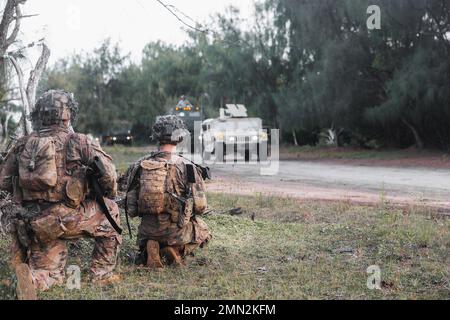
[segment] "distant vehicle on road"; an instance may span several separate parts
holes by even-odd
[[[200,122],[201,123],[204,119],[204,109],[202,105],[195,106],[183,95],[180,100],[176,106],[170,111],[170,114],[179,116],[183,120],[186,125],[189,132],[191,136],[191,151],[194,147],[194,141],[199,139],[198,135],[195,137],[195,122]]]
[[[247,116],[247,111],[244,105],[237,105],[227,104],[225,109],[220,109],[220,117],[216,119],[211,119],[205,120],[202,124],[201,136],[202,146],[202,153],[205,160],[209,160],[211,155],[215,155],[216,159],[225,160],[225,155],[233,153],[236,159],[237,154],[244,156],[246,161],[250,160],[251,154],[257,154],[259,161],[266,161],[268,152],[267,148],[269,138],[267,132],[263,131],[262,119],[258,118],[252,118]]]
[[[181,99],[173,110],[171,114],[179,116],[185,123],[190,133],[193,134],[194,130],[195,122],[198,121],[203,122],[203,106],[195,106],[184,96],[182,96]]]
[[[134,141],[134,139],[132,135],[131,134],[131,130],[123,130],[121,131],[116,131],[102,137],[103,144],[110,146],[118,144],[127,145],[132,145]]]

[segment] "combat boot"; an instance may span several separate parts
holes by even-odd
[[[122,281],[122,277],[120,275],[114,274],[110,276],[105,278],[99,279],[93,279],[92,282],[94,284],[103,287],[101,286],[106,286],[114,284]]]
[[[33,283],[33,279],[31,271],[28,265],[24,263],[18,264],[15,268],[15,272],[17,280],[16,292],[18,300],[37,300],[37,296],[36,289]]]
[[[178,249],[176,247],[168,246],[161,250],[162,255],[167,259],[167,260],[170,265],[180,266],[184,266],[183,260],[180,254]]]
[[[158,242],[157,241],[149,240],[146,247],[147,251],[147,265],[150,269],[159,270],[163,269],[164,267],[161,261],[160,254],[160,247]]]

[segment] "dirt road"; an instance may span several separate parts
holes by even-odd
[[[438,169],[381,167],[345,165],[296,161],[281,161],[278,174],[274,176],[261,176],[258,165],[216,165],[212,166],[215,181],[209,184],[209,190],[240,194],[254,194],[261,192],[265,194],[282,195],[299,198],[325,200],[344,200],[357,203],[372,204],[380,203],[382,200],[393,204],[406,205],[426,205],[450,210],[450,170]]]

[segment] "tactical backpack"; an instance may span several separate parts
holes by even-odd
[[[138,210],[141,215],[159,215],[164,213],[169,201],[167,191],[167,183],[170,163],[166,160],[160,159],[158,160],[146,160],[141,162],[140,186],[138,202]]]
[[[72,208],[78,208],[81,203],[84,199],[87,191],[86,171],[83,167],[78,165],[78,156],[68,149],[71,142],[80,138],[75,134],[71,134],[63,131],[52,134],[42,134],[34,133],[27,138],[17,156],[18,168],[18,187],[20,191],[22,201],[44,201],[54,203],[63,202],[68,206]]]
[[[31,136],[26,143],[22,152],[19,157],[19,183],[20,187],[36,192],[45,191],[56,186],[58,178],[57,174],[56,155],[56,150],[54,141],[52,137]]]

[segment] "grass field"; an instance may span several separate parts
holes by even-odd
[[[134,241],[125,235],[118,270],[124,281],[107,287],[99,287],[83,282],[81,289],[71,291],[63,287],[54,289],[39,296],[43,299],[450,299],[449,220],[428,209],[392,209],[382,202],[376,207],[353,206],[346,202],[328,203],[258,195],[248,196],[209,194],[210,205],[214,212],[205,218],[212,231],[214,239],[206,250],[198,251],[197,255],[189,260],[186,268],[167,268],[163,273],[153,273],[133,265],[130,261],[130,255],[135,249]],[[0,245],[0,299],[10,299],[15,298],[7,284],[12,272],[7,268],[8,237],[1,237]],[[81,265],[85,279],[92,244],[88,239],[71,246],[70,264]],[[368,277],[367,268],[377,264],[381,270],[381,290],[369,290],[366,285]],[[133,157],[144,154],[142,150],[136,149],[131,151],[118,148],[114,155],[119,168],[124,167]],[[221,212],[237,207],[243,208],[243,215],[231,216]],[[136,232],[137,221],[132,225]]]

